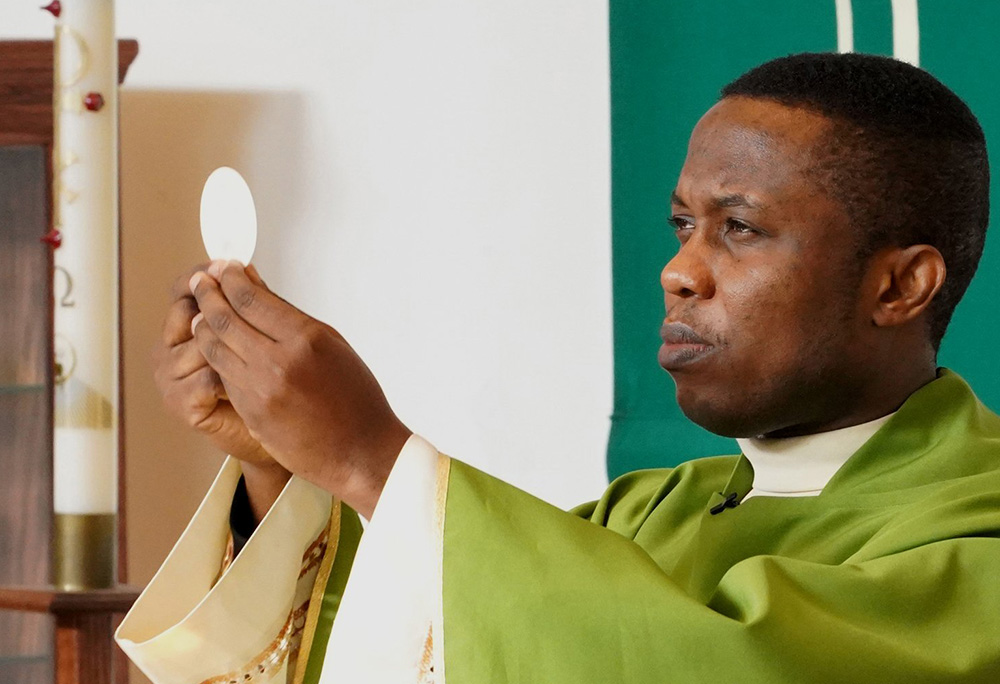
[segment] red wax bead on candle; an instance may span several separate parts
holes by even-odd
[[[53,0],[46,6],[40,8],[51,13],[56,18],[60,17],[61,13],[61,4],[60,0]]]
[[[84,97],[83,102],[86,109],[93,112],[96,112],[103,108],[105,102],[103,97],[100,93],[94,92],[90,92]]]
[[[62,236],[60,231],[53,229],[43,236],[40,240],[45,243],[50,245],[54,249],[59,248],[62,243]]]

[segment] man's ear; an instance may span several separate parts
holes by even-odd
[[[898,326],[914,320],[925,311],[944,283],[946,272],[945,262],[939,251],[930,245],[914,245],[906,248],[892,248],[884,251],[876,257],[879,269],[877,298],[872,320],[875,325],[882,327]]]

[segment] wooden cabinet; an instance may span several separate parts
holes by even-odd
[[[52,514],[51,465],[51,385],[50,298],[51,250],[38,239],[48,231],[47,148],[43,145],[0,146],[0,584],[22,584],[45,585],[49,580],[48,540]],[[0,611],[0,682],[45,682],[52,631],[45,616]]]
[[[51,228],[51,184],[53,49],[51,41],[0,41],[0,586],[26,586],[56,599],[61,594],[45,590],[50,580],[50,544],[52,521],[52,298],[62,296],[60,280],[53,280],[52,248],[41,240]],[[38,600],[26,603],[22,593],[0,593],[0,681],[4,684],[40,684],[54,681],[55,607],[95,603]],[[138,51],[136,41],[119,41],[120,82]],[[124,536],[120,533],[119,577],[124,577]],[[119,523],[124,530],[124,496],[119,500]]]

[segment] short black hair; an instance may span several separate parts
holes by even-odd
[[[984,246],[989,215],[989,169],[985,138],[979,122],[964,101],[928,72],[896,59],[867,54],[803,53],[776,59],[752,69],[721,89],[722,98],[737,96],[767,99],[789,106],[806,108],[827,117],[834,123],[822,174],[832,195],[842,202],[852,223],[859,228],[859,255],[864,261],[882,246],[924,244],[932,245],[942,254],[948,270],[945,282],[929,309],[930,341],[936,351],[954,311],[976,271]]]

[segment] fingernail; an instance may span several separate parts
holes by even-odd
[[[216,260],[211,263],[207,270],[207,273],[217,280],[221,279],[221,274],[227,262],[220,260]]]
[[[197,325],[202,321],[204,317],[203,313],[199,312],[193,317],[191,324],[191,330],[192,334],[194,336]]]
[[[196,288],[201,279],[205,277],[203,272],[199,271],[194,274],[189,281],[189,288],[192,294],[194,294]]]

